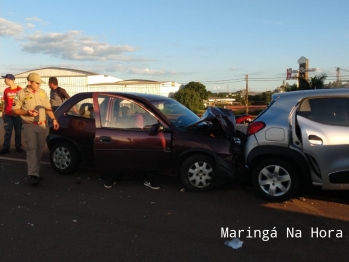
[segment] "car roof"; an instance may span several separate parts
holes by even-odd
[[[133,92],[118,92],[104,91],[106,92],[100,91],[96,91],[94,92],[84,92],[76,94],[76,95],[83,94],[106,94],[122,96],[126,96],[129,98],[141,98],[145,99],[149,101],[164,100],[174,100],[171,98],[159,95],[154,94],[150,94]]]
[[[272,97],[274,101],[279,99],[282,98],[282,100],[287,99],[294,101],[296,100],[297,101],[305,97],[326,96],[331,95],[335,96],[336,95],[349,95],[349,89],[347,88],[338,88],[334,89],[322,89],[302,90],[289,92],[281,93],[276,93],[272,95]]]
[[[272,95],[272,101],[268,109],[264,111],[264,113],[259,116],[260,119],[265,117],[272,118],[274,122],[281,122],[288,123],[288,118],[284,116],[289,114],[292,108],[301,100],[305,98],[315,97],[336,96],[349,96],[349,88],[340,88],[338,89],[327,89],[305,90],[295,91],[283,93],[276,93]]]

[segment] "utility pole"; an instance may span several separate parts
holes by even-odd
[[[336,68],[337,76],[336,74],[337,87],[339,84],[339,80],[340,72],[340,68],[338,67]]]
[[[246,100],[245,98],[246,104],[246,114],[248,114],[248,74],[245,75],[246,85]]]

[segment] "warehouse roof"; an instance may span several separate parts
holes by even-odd
[[[64,76],[84,76],[99,75],[96,73],[86,71],[73,69],[56,67],[49,67],[45,68],[35,69],[18,74],[15,76],[16,78],[25,77],[30,73],[35,72],[39,74],[42,77],[57,76],[55,77]]]

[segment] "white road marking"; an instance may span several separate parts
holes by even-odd
[[[21,159],[6,157],[0,157],[0,159],[4,160],[8,160],[22,162],[27,162],[27,160],[25,159]],[[48,165],[50,165],[50,162],[46,162],[42,161],[41,164]]]

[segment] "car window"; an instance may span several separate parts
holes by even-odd
[[[303,100],[300,106],[298,111],[298,115],[302,116],[316,122],[332,125],[336,125],[349,126],[349,98],[337,97],[332,98],[315,98],[307,99]]]
[[[199,120],[200,119],[196,114],[186,107],[178,102],[174,100],[170,100],[166,99],[167,100],[157,100],[151,101],[154,106],[163,114],[168,118],[175,127],[180,127],[189,125]]]
[[[138,130],[149,130],[152,125],[158,123],[158,120],[147,110],[142,106],[134,101],[128,100],[122,98],[109,96],[99,96],[98,99],[99,107],[100,105],[101,123],[103,128],[133,129]]]
[[[95,118],[94,115],[93,101],[92,98],[88,98],[83,100],[82,100],[77,103],[71,107],[67,113],[67,115],[70,115],[84,118],[93,119]]]

